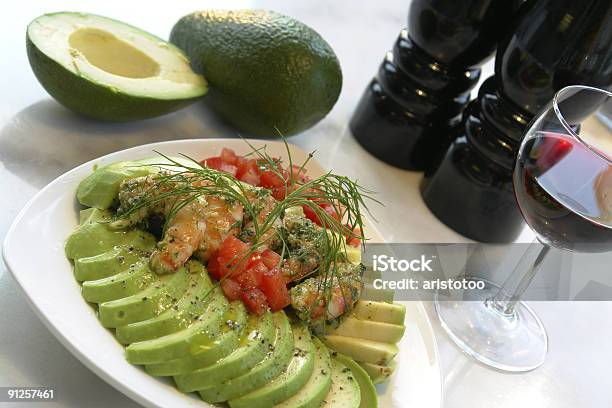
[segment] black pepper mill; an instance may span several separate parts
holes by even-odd
[[[519,13],[514,32],[500,44],[496,57],[495,75],[487,79],[480,88],[478,98],[470,103],[464,113],[462,134],[452,143],[438,169],[422,183],[422,195],[426,204],[439,219],[458,232],[474,240],[486,242],[510,242],[516,239],[523,227],[523,221],[515,200],[512,184],[512,171],[515,157],[525,129],[529,122],[552,98],[556,91],[567,85],[582,84],[602,88],[610,88],[612,84],[612,2],[608,0],[537,0],[527,2]]]
[[[477,67],[493,54],[497,42],[506,32],[511,17],[518,7],[521,0],[413,0],[408,17],[408,29],[402,30],[392,52],[388,52],[376,76],[365,91],[350,122],[350,128],[354,136],[365,149],[378,158],[392,165],[409,170],[423,170],[437,164],[454,138],[448,129],[461,121],[461,113],[470,98],[470,90],[479,80],[481,70]]]

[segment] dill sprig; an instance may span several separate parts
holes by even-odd
[[[249,141],[245,141],[253,151],[248,154],[256,159],[261,170],[273,172],[280,179],[285,180],[285,198],[276,202],[265,218],[261,221],[253,198],[249,199],[249,192],[257,191],[257,187],[250,186],[237,179],[230,174],[210,168],[187,155],[180,154],[187,162],[180,161],[156,151],[167,162],[148,165],[164,169],[155,179],[154,185],[144,193],[139,201],[122,213],[118,214],[118,218],[128,217],[141,208],[153,206],[159,203],[171,204],[166,216],[164,232],[172,219],[181,209],[204,196],[213,195],[221,197],[230,202],[239,202],[252,223],[254,234],[249,252],[243,255],[235,264],[240,264],[247,259],[274,234],[266,234],[283,216],[286,210],[292,207],[307,207],[319,218],[321,226],[319,240],[321,256],[317,267],[310,274],[319,274],[317,299],[325,299],[327,305],[331,294],[330,288],[335,284],[341,287],[338,273],[339,255],[347,259],[346,238],[359,238],[365,245],[363,210],[370,214],[367,201],[381,203],[371,196],[375,193],[347,177],[335,174],[330,171],[316,178],[300,181],[298,176],[305,171],[307,164],[314,156],[314,152],[310,153],[305,161],[295,167],[289,146],[283,137],[287,153],[288,163],[287,171],[283,169],[281,160],[271,157],[266,151],[266,146],[255,148]],[[333,216],[318,204],[327,203],[332,205],[338,217]],[[288,252],[288,245],[278,233],[282,245],[281,256]],[[317,305],[318,301],[314,301],[313,308]]]

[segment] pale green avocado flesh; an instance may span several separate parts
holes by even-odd
[[[351,358],[345,355],[337,353],[333,357],[352,371],[353,377],[359,386],[360,392],[360,408],[378,408],[378,403],[376,389],[368,373],[357,363]]]
[[[275,335],[274,322],[270,313],[266,313],[260,317],[250,317],[245,336],[239,341],[239,347],[235,349],[232,353],[210,365],[183,375],[179,375],[175,377],[175,381],[179,389],[186,392],[189,392],[216,386],[230,379],[234,376],[238,376],[247,372],[265,357],[269,351],[270,345],[274,343]]]
[[[342,320],[341,324],[336,327],[328,327],[325,334],[357,338],[381,342],[392,343],[398,342],[402,337],[405,331],[405,327],[403,324],[399,325],[360,319],[351,316],[347,316]]]
[[[80,203],[85,206],[101,209],[107,209],[116,203],[120,185],[121,182],[128,179],[148,175],[158,170],[150,164],[155,163],[153,158],[148,160],[130,161],[115,163],[99,168],[80,182],[76,194],[77,198]]]
[[[277,377],[263,386],[247,394],[237,398],[228,400],[231,408],[264,408],[272,406],[287,399],[295,394],[303,387],[310,377],[314,368],[315,354],[315,348],[309,329],[300,323],[292,326],[294,341],[294,353],[286,369]]]
[[[332,381],[331,376],[331,365],[330,354],[327,348],[316,336],[313,340],[315,348],[315,360],[313,370],[309,378],[305,384],[297,393],[286,400],[276,405],[277,408],[319,408],[323,400],[330,390]]]
[[[177,376],[193,372],[201,368],[209,366],[231,353],[239,347],[248,327],[247,321],[248,317],[244,305],[240,302],[235,302],[229,307],[236,307],[241,308],[237,314],[236,324],[240,326],[235,330],[227,330],[216,338],[213,345],[209,348],[201,349],[197,352],[186,356],[160,363],[146,365],[145,370],[150,374],[154,376]]]
[[[394,360],[385,366],[362,362],[357,363],[364,369],[371,379],[374,384],[378,384],[386,382],[394,371],[396,366],[396,361]]]
[[[107,209],[88,208],[80,212],[80,224],[66,242],[66,254],[75,264],[75,277],[82,282],[83,299],[98,304],[99,317],[104,327],[115,328],[118,340],[126,346],[126,357],[131,363],[145,365],[146,372],[161,376],[173,376],[179,390],[187,392],[196,391],[205,401],[214,403],[227,402],[232,408],[273,406],[298,408],[332,407],[358,407],[360,401],[373,401],[368,381],[363,381],[356,369],[345,362],[357,380],[350,384],[338,361],[332,363],[327,347],[304,326],[298,323],[292,324],[283,311],[256,316],[248,314],[242,301],[229,302],[220,289],[209,277],[205,267],[197,261],[190,261],[175,274],[157,275],[149,267],[148,258],[155,245],[155,238],[147,232],[137,229],[118,231],[107,228],[113,213]],[[116,201],[116,188],[121,181],[134,176],[124,163],[98,169],[98,174],[90,179],[88,189],[97,204],[105,208]],[[110,168],[117,170],[110,183],[104,183]],[[392,350],[374,348],[377,353],[385,354]]]
[[[97,168],[79,183],[76,194],[78,202],[85,206],[105,210],[117,204],[118,194],[121,182],[134,178],[159,173],[162,168],[173,165],[169,159],[162,156],[139,160],[116,162]],[[187,165],[193,165],[193,162],[186,158],[182,157],[172,157],[171,160]]]
[[[189,273],[186,268],[182,268],[173,274],[157,276],[155,278],[147,288],[130,296],[102,303],[99,306],[99,317],[103,326],[109,328],[116,328],[129,323],[138,322],[152,318],[167,309],[171,308],[176,302],[177,297],[180,297],[185,291],[191,282]]]
[[[361,300],[356,303],[355,307],[351,313],[351,316],[357,319],[374,321],[384,323],[400,325],[404,324],[406,310],[405,305],[397,303],[378,302],[374,301]]]
[[[379,342],[360,338],[339,336],[335,335],[324,335],[322,340],[327,346],[339,352],[350,356],[357,361],[361,361],[379,365],[386,365],[391,362],[399,350],[396,344]]]
[[[136,364],[153,364],[188,355],[202,349],[213,347],[215,337],[222,331],[222,322],[233,321],[233,317],[228,313],[229,303],[220,289],[216,287],[209,295],[207,306],[203,314],[186,329],[158,338],[130,344],[126,349],[126,356],[129,362]]]
[[[279,375],[282,371],[286,369],[290,361],[294,351],[294,341],[290,324],[288,319],[283,311],[279,311],[274,314],[273,321],[276,328],[276,333],[274,341],[270,347],[269,353],[246,373],[228,380],[214,387],[204,389],[197,391],[203,400],[210,403],[217,403],[240,397],[266,384]]]
[[[331,372],[332,384],[328,393],[321,404],[321,408],[359,408],[361,403],[361,395],[359,385],[351,369],[337,359],[332,357],[331,362]]]
[[[78,113],[97,119],[112,121],[127,121],[155,117],[177,110],[200,99],[207,92],[207,85],[203,77],[194,73],[185,54],[170,43],[129,25],[109,18],[85,13],[61,12],[43,15],[35,19],[28,25],[26,42],[28,58],[32,69],[38,80],[49,94],[66,107]]]
[[[148,340],[178,331],[188,327],[194,319],[200,316],[205,309],[206,301],[201,295],[212,289],[213,285],[205,270],[200,263],[192,262],[189,265],[191,268],[188,275],[189,282],[186,290],[174,298],[178,299],[176,307],[166,308],[156,317],[123,325],[117,328],[116,334],[119,341],[124,344],[128,344],[140,341]]]

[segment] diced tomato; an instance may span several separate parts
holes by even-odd
[[[333,205],[325,202],[320,202],[322,203],[317,204],[333,218],[338,221],[341,221],[341,216],[337,212]],[[303,205],[303,209],[306,217],[320,226],[322,222],[317,214],[311,207],[307,205]]]
[[[256,272],[261,275],[262,274],[268,271],[269,268],[266,266],[264,262],[260,258],[258,254],[258,259],[253,262],[251,262],[248,269]]]
[[[238,158],[238,157],[235,152],[231,149],[227,148],[222,148],[220,156],[221,159],[225,162],[232,165],[236,165]]]
[[[236,176],[238,169],[236,166],[226,162],[219,157],[211,157],[200,162],[207,167],[228,173],[234,176]]]
[[[260,182],[260,172],[256,160],[252,159],[248,159],[243,157],[238,157],[236,161],[237,171],[236,177],[240,180],[247,183],[255,186],[259,186]]]
[[[338,221],[339,221],[341,217],[340,216],[336,211],[336,210],[332,204],[328,203],[322,203],[318,205],[327,212],[333,218]]]
[[[303,205],[303,210],[306,217],[312,221],[318,224],[320,224],[319,217],[311,207],[307,205]]]
[[[272,194],[272,195],[275,199],[280,201],[284,199],[288,190],[284,184],[283,186],[273,187],[271,188]]]
[[[221,287],[226,297],[231,301],[241,299],[242,295],[242,290],[239,283],[231,279],[227,278],[221,281]]]
[[[238,157],[236,161],[236,165],[238,169],[237,177],[239,178],[243,175],[249,171],[258,171],[256,162],[254,160],[248,159],[244,157]]]
[[[302,184],[310,179],[306,175],[306,170],[294,164],[289,170],[283,169],[280,164],[280,160],[277,161],[278,166],[274,171],[264,169],[267,164],[264,160],[252,159],[242,156],[237,155],[232,149],[227,148],[223,148],[219,156],[210,157],[202,161],[201,163],[211,168],[229,173],[233,175],[240,180],[249,184],[266,188],[271,190],[273,195],[276,199],[281,200],[285,198],[286,194],[285,186],[289,186],[294,183]]]
[[[222,167],[218,170],[231,174],[232,176],[236,176],[237,172],[237,167],[233,165],[225,163],[224,163],[220,166]]]
[[[238,169],[237,173],[237,177],[240,178],[243,174],[247,172],[248,168],[248,159],[247,159],[243,157],[238,157],[236,163],[237,169]]]
[[[255,186],[259,186],[260,184],[260,176],[257,170],[249,169],[239,177],[240,180],[244,182]]]
[[[306,181],[307,181],[306,170],[300,166],[294,165],[291,168],[290,177],[291,177],[297,182],[302,183]]]
[[[354,228],[353,233],[358,236],[347,236],[347,244],[354,247],[359,247],[361,244],[361,239],[357,237],[361,235],[361,230],[358,228]]]
[[[233,236],[228,236],[223,242],[219,252],[218,259],[220,266],[220,272],[223,277],[228,273],[236,273],[241,271],[247,263],[247,260],[243,258],[249,250],[249,245],[241,241],[237,238]]]
[[[259,315],[265,312],[269,304],[274,311],[282,309],[290,303],[290,298],[286,283],[279,268],[282,259],[280,255],[269,249],[259,252],[255,252],[246,259],[246,255],[250,250],[250,246],[233,236],[229,236],[222,244],[220,250],[211,256],[207,267],[211,276],[221,281],[221,286],[227,298],[233,300],[241,298],[251,312]],[[292,184],[302,184],[309,180],[304,169],[294,165],[288,170],[281,167],[279,159],[276,170],[266,169],[266,161],[237,155],[232,149],[223,148],[219,156],[206,158],[201,163],[210,168],[229,173],[245,183],[269,189],[276,200],[283,200],[293,189]],[[341,217],[336,212],[331,204],[312,199],[338,221]],[[313,221],[320,224],[317,214],[309,206],[304,206],[305,215]]]
[[[273,269],[279,267],[281,260],[281,256],[275,252],[270,249],[265,249],[261,254],[261,259],[268,269]]]
[[[291,300],[289,294],[285,281],[279,269],[275,268],[268,271],[262,275],[261,289],[265,295],[268,303],[272,311],[278,311],[290,304]]]
[[[249,250],[249,244],[243,242],[235,236],[230,235],[224,240],[220,249],[218,253],[219,257],[227,258],[231,258],[237,254],[241,254]]]
[[[354,237],[350,237],[352,238],[348,238],[347,243],[350,246],[355,247],[359,247],[361,244],[361,239]]]
[[[285,179],[275,172],[270,170],[266,170],[261,172],[260,181],[261,186],[265,188],[281,187],[285,187]]]
[[[247,268],[243,271],[240,271],[231,277],[239,283],[242,289],[248,289],[260,287],[262,280],[262,275],[269,270],[261,260],[257,260],[257,261],[253,263]]]
[[[218,258],[218,254],[216,251],[210,258],[208,263],[207,266],[207,270],[210,275],[214,278],[217,279],[221,279],[222,275]]]
[[[247,268],[252,266],[257,262],[261,260],[261,253],[259,252],[255,252],[248,258]]]
[[[201,161],[200,163],[205,166],[213,169],[220,170],[222,163],[223,165],[223,160],[219,157],[210,157]]]
[[[265,294],[261,290],[254,288],[241,292],[242,299],[246,306],[249,311],[257,315],[262,315],[268,308]]]

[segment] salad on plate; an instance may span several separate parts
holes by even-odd
[[[393,371],[398,342],[404,334],[404,305],[368,299],[364,290],[365,270],[360,253],[366,241],[363,218],[369,202],[376,202],[373,193],[347,177],[330,172],[310,179],[303,163],[293,163],[289,150],[286,162],[252,146],[252,151],[244,157],[225,147],[218,156],[202,158],[158,156],[148,159],[113,163],[97,169],[80,182],[75,196],[81,205],[80,224],[65,243],[66,256],[73,262],[75,278],[81,283],[83,298],[96,308],[101,325],[114,331],[118,341],[125,346],[126,359],[154,376],[172,377],[179,391],[195,392],[207,403],[227,403],[232,407],[374,407],[377,403],[375,383],[384,382]]]

